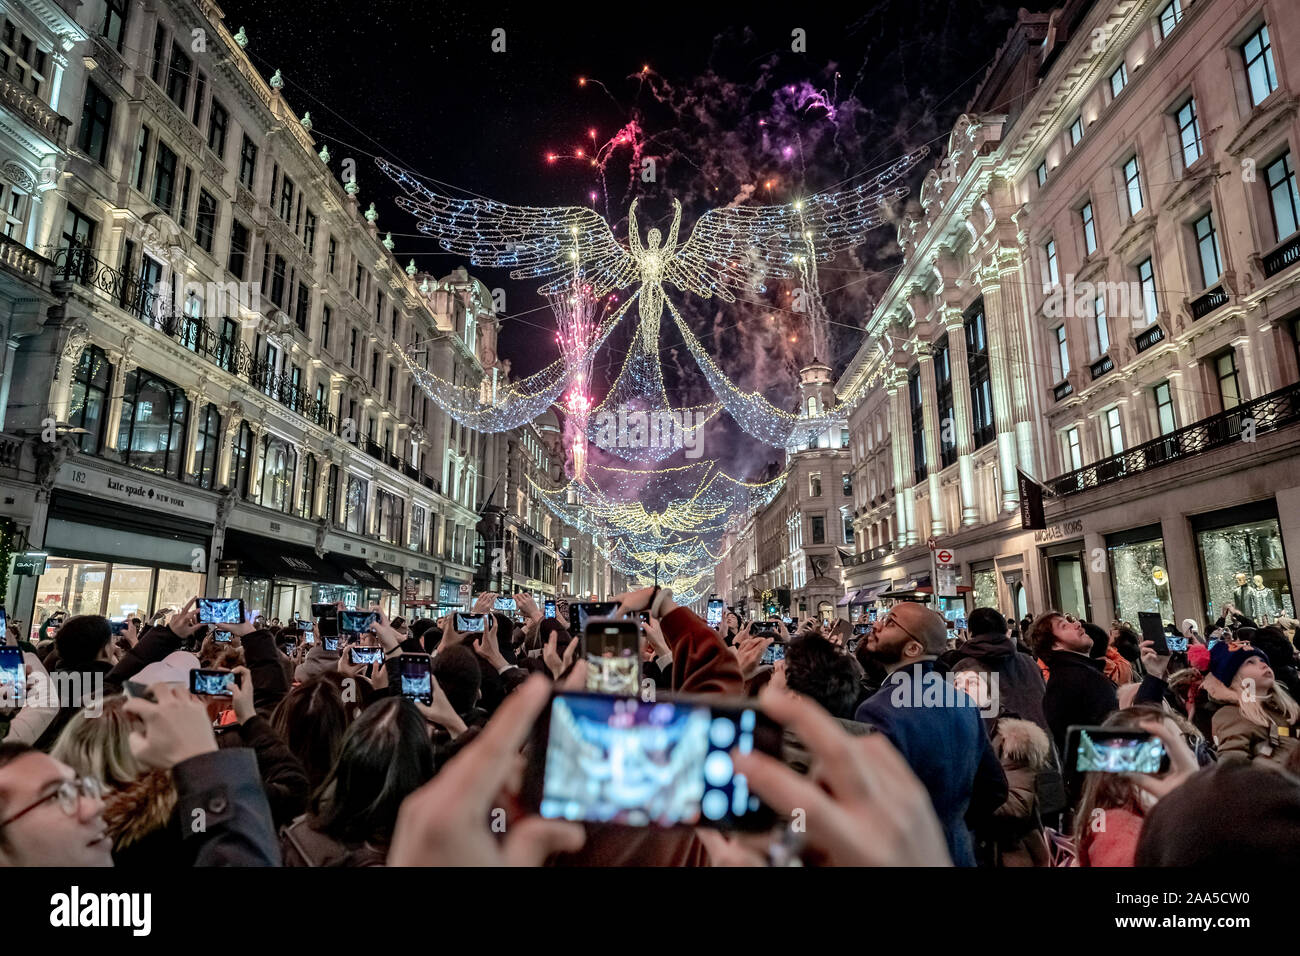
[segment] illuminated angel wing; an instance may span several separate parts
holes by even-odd
[[[512,268],[511,278],[556,277],[539,289],[545,295],[563,291],[572,275],[576,256],[584,280],[590,282],[597,298],[638,281],[641,275],[632,256],[616,240],[607,222],[593,210],[583,207],[533,207],[515,206],[484,199],[458,199],[435,193],[405,170],[378,158],[378,167],[398,184],[406,195],[397,197],[396,203],[419,219],[417,230],[438,239],[443,250],[467,256],[474,266]]]
[[[716,295],[727,301],[734,301],[734,289],[754,283],[756,275],[786,278],[796,275],[800,258],[824,261],[862,242],[867,232],[885,221],[885,204],[909,193],[903,178],[929,151],[926,146],[897,160],[876,177],[848,191],[816,194],[793,203],[776,206],[713,208],[697,221],[688,240],[665,266],[664,279],[680,290],[706,298]]]

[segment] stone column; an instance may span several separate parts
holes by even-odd
[[[1192,424],[1200,418],[1197,406],[1197,392],[1200,387],[1200,373],[1194,362],[1194,366],[1185,370],[1181,368],[1170,372],[1168,378],[1176,412],[1178,426],[1182,427]]]
[[[1132,445],[1142,444],[1155,437],[1151,420],[1150,409],[1147,404],[1152,401],[1150,394],[1145,388],[1137,387],[1131,391],[1128,406],[1130,412],[1131,426],[1126,423],[1126,428],[1132,427]]]
[[[214,477],[214,489],[229,485],[233,482],[232,466],[234,447],[243,417],[232,408],[223,409],[224,417],[217,471]]]
[[[927,464],[927,480],[929,488],[930,534],[938,536],[944,534],[945,526],[941,495],[940,475],[941,461],[939,450],[939,429],[935,372],[932,354],[927,345],[918,351],[921,387],[925,453]]]
[[[265,424],[249,422],[253,435],[253,452],[250,464],[248,499],[255,502],[260,500],[261,494],[263,464],[265,456],[264,438],[267,430]]]
[[[1248,336],[1235,339],[1231,343],[1236,351],[1239,389],[1243,403],[1267,393],[1262,371],[1259,367],[1258,352],[1253,346],[1252,340]]]
[[[304,478],[306,459],[311,450],[305,442],[294,446],[297,457],[296,465],[291,485],[289,512],[298,517],[300,499]],[[305,517],[310,518],[314,517],[314,509]]]
[[[1014,511],[1019,507],[1017,471],[1018,460],[1017,447],[1016,415],[1013,410],[1012,359],[1006,328],[1009,321],[1007,308],[1004,304],[1004,289],[1014,285],[1014,275],[1004,284],[1000,274],[985,269],[982,280],[994,418],[997,439],[1002,508],[1003,512]]]
[[[979,522],[979,511],[973,472],[973,429],[968,364],[963,317],[958,309],[950,309],[945,312],[953,393],[953,435],[957,448],[960,482],[961,508],[961,522],[963,526],[973,526]]]
[[[199,387],[192,389],[187,389],[185,393],[189,403],[189,426],[186,431],[184,454],[185,470],[185,476],[193,476],[196,471],[196,460],[198,431],[202,423],[202,417],[207,405],[203,401],[203,382]]]
[[[137,367],[135,363],[121,353],[111,353],[109,357],[114,363],[104,436],[104,447],[115,451],[117,447],[119,428],[123,404],[124,392],[126,380],[132,371]]]
[[[910,530],[909,501],[912,492],[909,474],[911,459],[911,431],[907,411],[904,407],[905,399],[901,370],[896,370],[888,377],[886,385],[889,401],[889,411],[892,455],[893,459],[896,514],[896,530],[898,547],[903,547],[910,543],[915,543],[916,533]]]

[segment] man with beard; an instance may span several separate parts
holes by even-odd
[[[1070,757],[1064,753],[1068,726],[1098,726],[1118,705],[1116,685],[1103,675],[1104,659],[1095,660],[1089,655],[1094,643],[1082,623],[1072,615],[1051,611],[1039,617],[1030,629],[1030,642],[1038,657],[1048,666],[1050,674],[1043,700],[1043,710],[1058,750],[1068,763]]]
[[[976,704],[962,692],[949,685],[935,668],[936,659],[947,650],[947,627],[943,617],[919,604],[906,601],[891,608],[866,637],[866,653],[889,672],[881,689],[859,706],[854,719],[871,725],[887,736],[925,786],[942,825],[954,864],[974,867],[975,860],[967,816],[977,822],[992,814],[1007,799],[1007,779],[988,739]]]

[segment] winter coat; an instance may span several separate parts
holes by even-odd
[[[1286,764],[1288,756],[1300,745],[1297,739],[1297,724],[1288,724],[1285,715],[1272,700],[1262,700],[1262,709],[1271,722],[1268,727],[1260,726],[1247,718],[1237,703],[1225,703],[1213,714],[1212,731],[1220,760],[1233,759],[1263,759],[1282,767]]]
[[[1046,731],[1030,720],[1005,717],[995,720],[991,745],[1007,778],[1008,798],[995,812],[993,824],[976,835],[989,852],[986,858],[995,865],[1009,867],[1048,866],[1048,859],[1039,812],[1037,789],[1038,775],[1053,765],[1051,741]]]
[[[1104,658],[1103,671],[1105,677],[1118,686],[1129,684],[1132,680],[1132,666],[1118,651],[1115,647],[1109,646],[1106,651]]]
[[[1043,709],[1058,751],[1064,753],[1068,727],[1072,725],[1097,726],[1118,706],[1116,687],[1102,673],[1103,662],[1074,652],[1059,650],[1046,653],[1045,658],[1051,673],[1043,699]]]
[[[953,671],[972,670],[984,670],[998,675],[997,691],[999,709],[1031,721],[1047,731],[1048,727],[1042,704],[1046,685],[1038,667],[1032,657],[1017,653],[1015,644],[1007,637],[996,633],[975,635],[960,648],[961,656],[952,667]]]
[[[265,717],[256,714],[243,723],[224,728],[218,734],[218,745],[222,748],[247,747],[254,752],[263,787],[272,813],[273,822],[278,826],[292,820],[305,810],[309,795],[310,785],[305,768],[275,731]]]
[[[873,725],[889,738],[927,790],[946,837],[954,865],[973,866],[977,863],[966,817],[979,824],[1005,802],[1007,795],[1007,780],[994,754],[977,708],[962,691],[956,691],[955,703],[932,704],[924,689],[936,679],[943,683],[933,660],[926,660],[893,672],[879,691],[856,710],[855,720]],[[943,693],[955,692],[950,684]]]
[[[304,814],[281,831],[281,846],[285,867],[367,867],[384,866],[388,848],[367,844],[351,846],[313,827],[311,814]]]
[[[113,842],[113,856],[115,867],[162,871],[185,865],[180,834],[172,830],[172,818],[177,802],[177,795],[170,771],[148,771],[128,785],[104,795],[104,821]]]

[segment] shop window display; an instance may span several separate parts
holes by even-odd
[[[971,596],[974,603],[971,607],[986,607],[1001,610],[997,585],[997,575],[994,569],[973,571],[972,577],[973,581]]]
[[[1174,613],[1164,548],[1162,538],[1108,546],[1108,563],[1115,603],[1116,617],[1136,626],[1139,611],[1160,613],[1162,621],[1174,621]]]
[[[1198,550],[1207,591],[1207,614],[1211,620],[1217,618],[1226,603],[1232,603],[1239,611],[1264,626],[1280,616],[1294,617],[1294,608],[1278,521],[1273,518],[1217,529],[1199,531],[1197,538]]]

